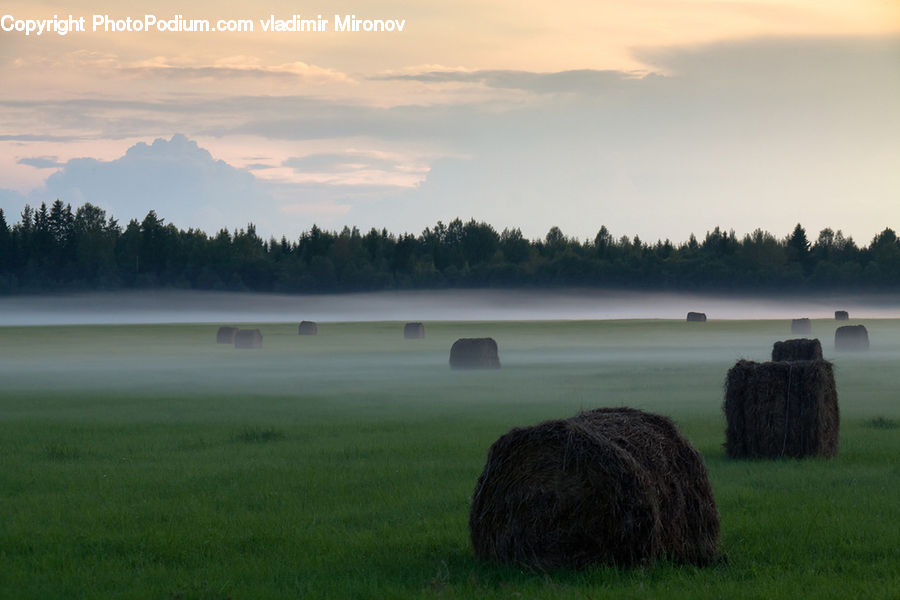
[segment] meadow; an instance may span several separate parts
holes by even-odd
[[[426,322],[425,340],[403,340],[401,322],[320,323],[317,337],[298,336],[296,323],[260,324],[264,349],[243,351],[215,343],[216,324],[0,327],[0,598],[849,598],[897,598],[900,591],[900,320],[859,320],[870,329],[871,351],[840,355],[833,350],[834,320],[813,320],[813,333],[835,364],[841,414],[840,448],[834,460],[731,461],[724,455],[723,383],[727,369],[738,359],[766,360],[774,341],[792,337],[784,320],[685,322],[668,320],[481,322]],[[470,498],[491,442],[511,428],[602,406],[631,406],[670,416],[704,456],[720,512],[724,561],[706,569],[662,563],[635,569],[600,567],[581,572],[538,573],[476,561],[469,546],[467,522]],[[458,337],[491,336],[499,342],[502,370],[450,372],[447,361],[450,344]]]

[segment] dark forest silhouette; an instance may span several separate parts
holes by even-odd
[[[26,205],[17,224],[10,226],[0,209],[0,293],[100,290],[165,287],[210,290],[248,290],[264,292],[324,292],[422,288],[583,286],[638,289],[715,291],[894,290],[900,288],[900,240],[888,227],[862,248],[839,230],[823,229],[812,242],[800,224],[784,239],[758,229],[740,239],[717,227],[699,241],[693,234],[687,242],[674,244],[668,240],[648,244],[637,237],[615,238],[602,226],[593,240],[579,241],[552,227],[542,240],[527,240],[518,228],[497,232],[491,225],[473,220],[438,223],[416,236],[373,229],[364,234],[354,227],[333,233],[314,226],[295,241],[259,238],[253,225],[236,232],[221,230],[212,237],[197,229],[180,230],[151,211],[141,222],[132,219],[124,228],[101,209],[88,203],[75,210],[58,200],[48,208],[44,203],[37,210]]]

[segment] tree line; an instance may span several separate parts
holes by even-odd
[[[0,209],[0,293],[161,288],[279,292],[338,292],[420,288],[578,286],[687,291],[858,290],[883,291],[900,289],[900,242],[892,229],[887,228],[862,247],[840,231],[825,228],[812,241],[799,223],[784,239],[759,229],[740,238],[717,227],[700,240],[692,234],[687,242],[658,241],[650,244],[636,236],[615,238],[603,225],[593,239],[577,240],[553,226],[542,240],[526,239],[519,228],[497,231],[488,223],[456,219],[446,225],[439,221],[418,235],[389,233],[386,229],[326,231],[314,225],[295,240],[262,239],[252,224],[238,231],[221,230],[212,236],[196,229],[181,230],[150,211],[142,221],[131,220],[123,227],[102,209],[87,202],[75,210],[58,200],[50,206],[24,207],[18,222],[10,226]]]

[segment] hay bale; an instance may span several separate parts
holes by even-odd
[[[317,323],[310,321],[302,321],[298,327],[298,335],[317,335]]]
[[[407,323],[404,327],[404,339],[425,339],[425,330],[424,325],[420,322]]]
[[[234,347],[238,349],[258,349],[262,348],[262,343],[263,337],[259,329],[240,329],[235,333],[234,343]]]
[[[725,449],[729,458],[764,458],[822,456],[829,458],[835,456],[838,447],[839,411],[832,364],[826,360],[772,362],[762,363],[741,360],[727,373],[724,410],[727,421]]]
[[[714,561],[718,556],[719,518],[707,471],[701,455],[679,432],[673,422],[666,417],[629,408],[605,408],[581,413],[572,419],[588,423],[593,430],[605,436],[630,453],[649,474],[659,499],[662,551],[664,556],[676,562],[703,565]]]
[[[839,310],[834,313],[835,320],[849,320],[849,314],[847,311]]]
[[[580,568],[595,564],[634,565],[665,557],[678,562],[706,564],[718,558],[719,519],[702,459],[668,419],[630,408],[593,410],[565,420],[548,421],[532,427],[514,429],[494,442],[489,451],[486,466],[476,485],[469,520],[471,542],[478,558],[521,564],[535,569]]]
[[[449,361],[451,369],[499,369],[500,365],[497,342],[491,338],[462,338],[455,341],[451,348]]]
[[[235,335],[239,329],[235,327],[231,327],[223,326],[218,329],[217,334],[216,340],[218,344],[234,344]]]
[[[809,334],[812,330],[812,326],[810,318],[801,318],[799,319],[793,319],[791,323],[791,333],[798,334]]]
[[[845,351],[864,351],[869,349],[869,340],[867,331],[864,325],[849,325],[838,327],[835,332],[835,349]]]
[[[706,322],[707,318],[705,313],[695,312],[687,312],[687,322]]]
[[[775,342],[772,352],[772,361],[822,360],[823,356],[821,345],[819,339],[809,339],[803,338]]]

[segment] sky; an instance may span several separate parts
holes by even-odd
[[[824,227],[839,229],[864,244],[885,227],[900,228],[900,1],[738,0],[445,1],[235,2],[190,2],[5,2],[1,11],[0,56],[0,204],[12,224],[25,204],[93,202],[124,223],[152,211],[180,228],[237,229],[253,221],[261,235],[294,238],[313,225],[338,230],[345,225],[417,233],[443,219],[484,220],[496,228],[519,227],[528,238],[542,237],[553,225],[577,239],[591,239],[604,224],[613,235],[681,241],[719,226],[742,235],[759,227],[784,237],[799,221],[813,238]],[[145,14],[165,22],[250,20],[253,32],[93,31],[95,16],[146,22]],[[26,34],[15,27],[52,18],[85,17],[85,32]],[[290,18],[328,20],[322,31],[264,31],[263,21]],[[394,31],[334,31],[346,16],[392,23]]]

